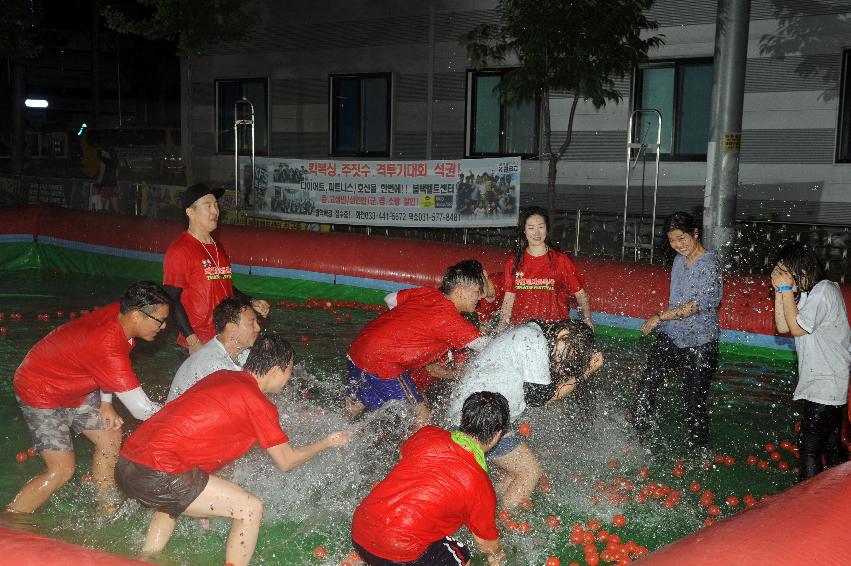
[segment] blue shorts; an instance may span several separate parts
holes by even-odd
[[[371,410],[375,410],[379,408],[385,403],[391,400],[407,400],[413,404],[422,403],[424,399],[406,372],[396,378],[384,379],[363,370],[354,364],[352,360],[347,357],[347,361],[349,385],[348,390],[349,396],[359,401]]]
[[[486,454],[487,459],[504,456],[512,452],[521,444],[522,440],[512,424],[512,427],[504,433],[497,445]]]

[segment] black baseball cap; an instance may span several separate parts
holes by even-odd
[[[198,183],[187,188],[180,196],[180,201],[183,208],[188,208],[197,200],[208,194],[212,194],[217,199],[221,197],[224,192],[224,188],[211,188],[203,183]]]

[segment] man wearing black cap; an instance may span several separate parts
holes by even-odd
[[[166,251],[164,263],[164,284],[183,308],[175,308],[176,325],[181,332],[177,342],[188,348],[191,354],[216,335],[211,313],[221,300],[239,292],[233,287],[231,265],[227,254],[223,247],[213,239],[212,233],[217,227],[219,214],[218,199],[224,192],[222,188],[212,189],[204,184],[194,184],[182,193],[180,199],[188,218],[189,228],[173,242]],[[254,299],[251,304],[263,316],[267,316],[270,307],[267,301]]]

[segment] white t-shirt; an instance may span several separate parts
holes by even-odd
[[[837,406],[845,404],[848,398],[849,368],[851,364],[851,334],[843,298],[837,283],[823,279],[808,293],[802,293],[798,303],[799,312],[796,321],[808,334],[794,338],[798,360],[798,384],[794,393],[793,400],[803,399],[820,404]]]
[[[468,396],[478,391],[488,391],[500,393],[508,399],[511,421],[517,420],[526,408],[523,384],[528,383],[547,385],[551,383],[550,366],[550,358],[546,340],[540,327],[534,323],[527,323],[512,328],[494,338],[465,368],[462,378],[452,391],[447,417],[454,426],[460,424],[461,409]]]
[[[239,355],[235,363],[225,351],[224,345],[219,341],[218,337],[214,337],[186,359],[179,368],[172,382],[166,402],[170,402],[203,378],[219,370],[225,370],[240,371],[246,360],[250,349],[243,350]]]

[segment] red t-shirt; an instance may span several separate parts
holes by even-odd
[[[420,392],[425,391],[434,384],[437,378],[431,375],[425,367],[421,367],[409,371],[409,376]],[[442,366],[449,366],[450,362],[456,367],[464,363],[466,357],[465,350],[452,350],[450,359],[449,352],[441,357],[435,362]]]
[[[504,277],[505,293],[516,293],[512,310],[511,323],[517,325],[532,319],[551,321],[569,318],[568,298],[583,288],[585,283],[584,278],[568,255],[551,249],[546,255],[534,257],[525,252],[521,264],[515,274],[513,267],[514,258],[509,258],[505,265]]]
[[[150,468],[174,474],[180,474],[197,467],[210,474],[243,455],[257,442],[264,449],[288,442],[288,435],[281,429],[277,407],[263,394],[252,374],[240,371],[220,370],[209,375],[177,398],[167,404],[156,414],[146,421],[126,440],[120,454],[127,459]]]
[[[197,337],[204,343],[213,338],[216,334],[212,318],[213,309],[224,299],[233,295],[232,270],[228,256],[222,244],[203,244],[188,232],[183,232],[168,248],[165,254],[163,284],[182,288],[181,302],[187,313],[189,322]],[[177,342],[186,346],[185,337],[180,335]]]
[[[451,440],[449,432],[433,426],[424,426],[401,446],[401,460],[357,507],[354,513],[352,527],[352,539],[369,552],[384,559],[400,562],[416,560],[430,544],[456,532],[462,525],[466,525],[472,534],[484,540],[497,540],[498,534],[495,522],[496,496],[488,474],[476,461],[472,453]]]
[[[129,354],[134,344],[128,339],[118,321],[119,303],[115,302],[80,318],[57,327],[33,347],[15,372],[13,386],[16,393],[23,402],[33,408],[68,408],[79,407],[90,393],[98,389],[107,392],[125,392],[139,387],[140,383],[132,369]]]
[[[366,325],[356,337],[347,354],[358,367],[381,378],[388,379],[397,377],[404,372],[430,364],[452,348],[461,349],[480,336],[476,327],[462,316],[452,302],[435,288],[412,288],[397,292],[397,306],[381,315]]]

